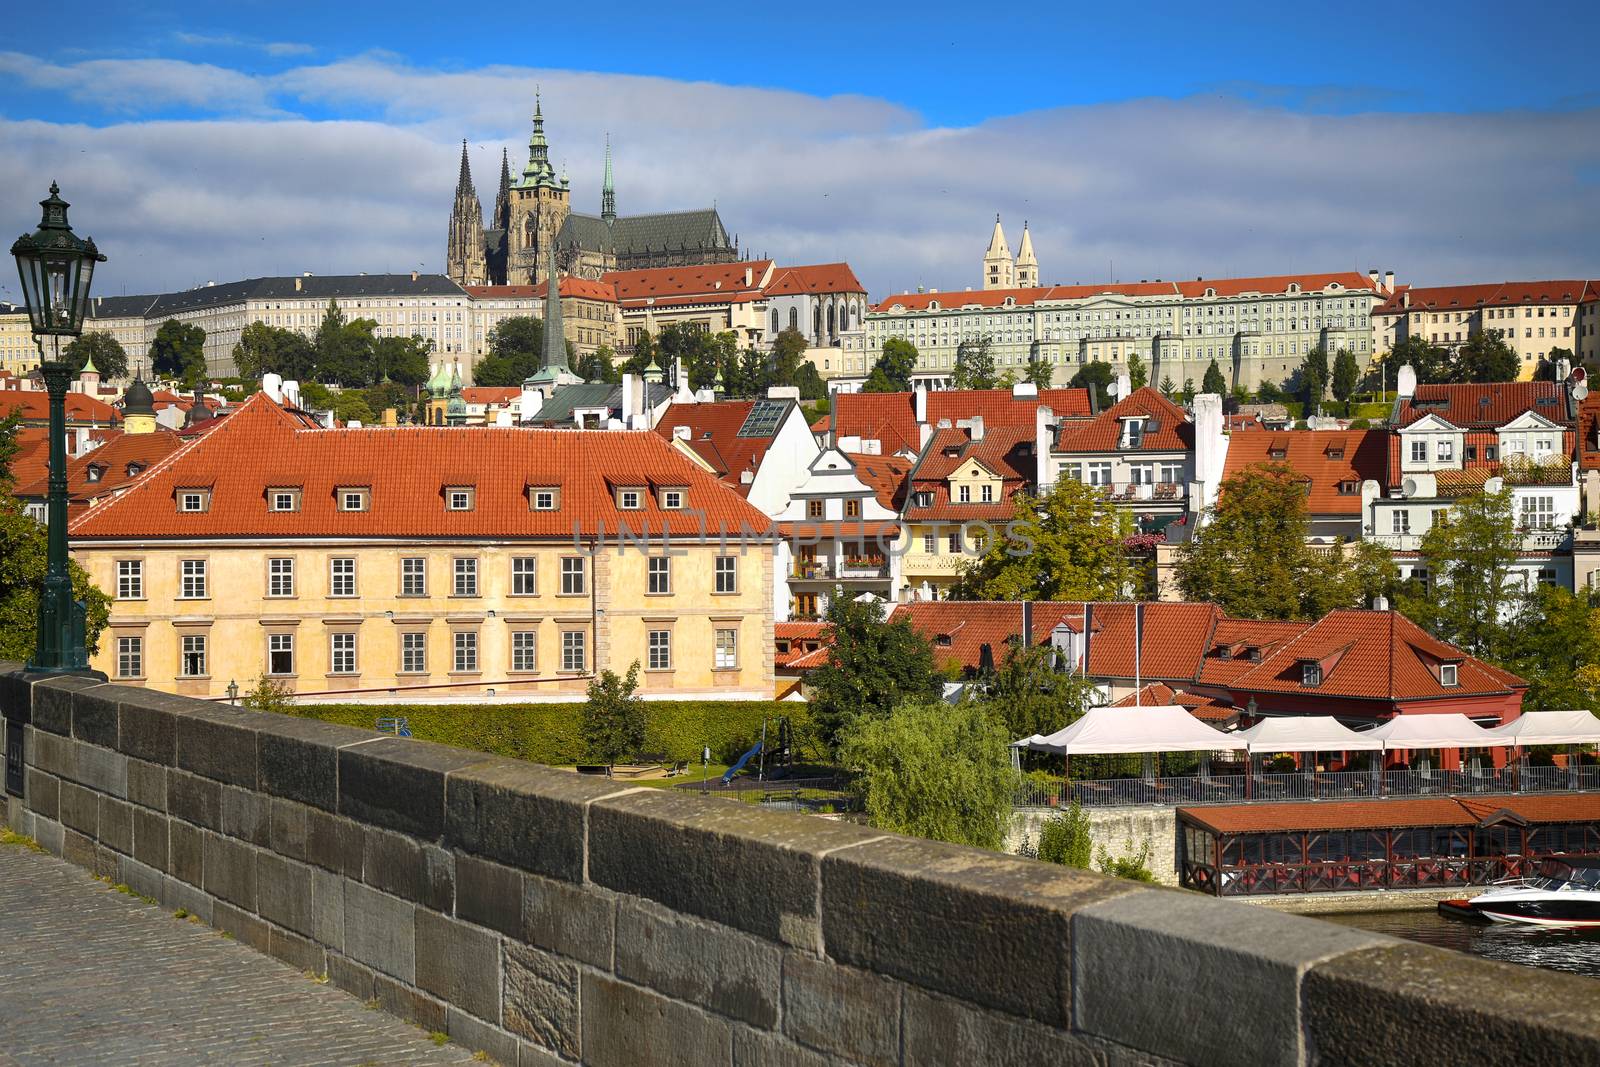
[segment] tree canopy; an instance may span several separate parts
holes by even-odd
[[[610,670],[604,670],[587,685],[587,699],[582,712],[580,731],[588,758],[598,763],[611,764],[637,756],[644,748],[647,720],[642,701],[637,694],[640,666],[636,659],[623,677]]]
[[[1048,645],[1012,643],[1007,647],[1003,660],[992,678],[981,680],[984,701],[1011,740],[1057,731],[1079,719],[1099,697],[1098,685],[1081,673],[1058,669],[1056,650]]]
[[[1202,380],[1202,392],[1226,397],[1227,391],[1226,380],[1216,361],[1213,358],[1210,362]]]
[[[74,373],[81,372],[86,362],[91,359],[104,380],[125,378],[128,374],[128,359],[124,348],[109,332],[93,330],[85,332],[63,350],[63,358],[72,366]]]
[[[978,339],[964,340],[958,344],[951,385],[956,389],[994,389],[998,382],[990,337],[985,335]]]
[[[1347,348],[1341,348],[1336,355],[1333,368],[1331,385],[1334,398],[1344,406],[1346,416],[1349,416],[1351,401],[1359,385],[1360,371],[1354,353]]]
[[[1477,383],[1515,381],[1519,376],[1520,365],[1517,353],[1505,342],[1501,330],[1476,331],[1457,349],[1452,363],[1450,376],[1452,381],[1463,383]]]
[[[881,355],[875,363],[863,388],[867,392],[902,392],[911,390],[911,376],[917,367],[918,351],[911,342],[902,338],[892,337],[884,342]]]
[[[178,379],[188,386],[196,385],[206,376],[206,363],[204,353],[205,330],[197,325],[176,319],[169,319],[163,322],[151,344],[149,354],[152,370],[156,375]]]
[[[1122,598],[1137,584],[1137,573],[1126,557],[1123,542],[1131,532],[1131,521],[1125,511],[1107,503],[1097,488],[1063,477],[1041,497],[1019,492],[1013,499],[1014,515],[1010,524],[987,545],[982,555],[966,564],[951,593],[953,598],[971,600],[1097,600]]]
[[[525,316],[514,316],[502,320],[492,328],[487,339],[488,354],[474,366],[472,374],[474,383],[485,386],[519,386],[541,368],[543,349],[543,323],[541,319]],[[568,366],[573,368],[577,362],[573,344],[569,339],[566,343]]]
[[[1522,591],[1514,584],[1512,567],[1521,551],[1521,537],[1514,520],[1512,491],[1508,486],[1495,493],[1481,493],[1461,499],[1420,538],[1418,563],[1427,573],[1426,588],[1411,587],[1399,599],[1403,612],[1438,636],[1476,655],[1497,660],[1504,652],[1506,623],[1521,607]]]
[[[826,663],[808,673],[809,706],[822,741],[833,750],[845,728],[858,718],[873,719],[886,717],[893,708],[905,701],[929,701],[939,696],[940,684],[935,674],[932,649],[905,619],[886,621],[883,605],[875,602],[859,602],[847,595],[836,595],[830,598],[825,621],[830,625],[832,641]]]
[[[1082,365],[1067,384],[1072,388],[1091,388],[1096,396],[1099,410],[1104,410],[1112,406],[1111,387],[1116,380],[1116,372],[1110,364],[1097,360]]]
[[[1329,383],[1329,365],[1326,351],[1319,345],[1311,348],[1306,354],[1297,373],[1300,398],[1304,405],[1304,413],[1308,417],[1318,412]]]
[[[1148,368],[1139,353],[1135,351],[1130,354],[1127,363],[1127,371],[1129,375],[1131,388],[1135,390],[1145,387],[1149,380]]]

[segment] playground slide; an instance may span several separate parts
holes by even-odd
[[[762,742],[757,742],[752,748],[742,755],[736,763],[730,767],[721,780],[724,785],[730,783],[734,776],[754,757],[762,751]]]

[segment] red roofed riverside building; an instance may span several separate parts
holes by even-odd
[[[1476,334],[1496,330],[1519,357],[1521,379],[1529,381],[1554,349],[1562,348],[1574,353],[1580,362],[1600,359],[1600,281],[1580,280],[1512,281],[1486,284],[1426,287],[1415,286],[1394,288],[1372,312],[1375,351],[1390,351],[1396,343],[1418,336],[1430,344],[1452,351]]]
[[[766,517],[654,432],[593,433],[502,427],[316,429],[263,392],[144,472],[128,490],[86,512],[72,524],[75,557],[114,601],[94,664],[115,679],[211,698],[266,673],[304,697],[407,700],[573,697],[597,670],[640,664],[645,695],[768,698],[773,691],[771,544],[754,543],[744,553],[681,536],[699,522],[762,528]]]

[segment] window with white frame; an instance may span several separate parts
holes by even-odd
[[[647,561],[647,593],[654,595],[663,595],[671,593],[671,561],[669,557],[649,557]]]
[[[356,561],[354,557],[331,557],[330,562],[330,597],[354,597],[356,593]]]
[[[657,629],[648,631],[647,669],[655,671],[671,669],[671,630]]]
[[[559,496],[557,488],[533,488],[530,492],[531,510],[556,510],[559,505]]]
[[[1103,462],[1091,462],[1086,464],[1087,478],[1088,484],[1095,486],[1106,486],[1111,484],[1112,478],[1112,462],[1107,461]]]
[[[684,492],[679,489],[664,489],[661,494],[661,507],[666,510],[678,510],[684,507]]]
[[[119,636],[117,640],[117,676],[122,679],[143,677],[143,638],[139,636]]]
[[[143,560],[118,560],[117,565],[117,600],[138,600],[144,598],[143,575]]]
[[[1413,439],[1410,445],[1410,453],[1412,462],[1426,462],[1428,452],[1426,439]]]
[[[980,501],[987,503],[993,502],[994,498],[994,487],[992,483],[984,483],[980,488]]]
[[[579,630],[566,630],[561,633],[561,670],[569,672],[580,672],[586,669],[586,632]]]
[[[1454,687],[1458,685],[1458,668],[1456,664],[1441,664],[1439,670],[1439,679],[1441,686],[1448,687]]]
[[[337,496],[340,511],[353,512],[361,512],[369,509],[370,498],[368,490],[364,488],[342,488],[337,491]]]
[[[178,511],[186,513],[199,513],[209,510],[209,490],[196,489],[178,490]]]
[[[268,559],[269,569],[269,579],[268,596],[273,597],[291,597],[295,596],[294,581],[294,558],[274,557]]]
[[[561,561],[561,590],[563,595],[583,595],[586,591],[586,573],[585,560],[581,557],[563,557]]]
[[[714,669],[724,670],[737,668],[737,630],[730,628],[720,628],[715,630],[714,641]]]
[[[1545,495],[1530,495],[1521,498],[1521,526],[1526,529],[1551,529],[1554,524],[1554,497]]]
[[[268,494],[269,510],[276,512],[296,512],[300,510],[300,490],[289,488],[270,489]]]
[[[401,673],[426,673],[426,632],[408,631],[401,634]]]
[[[924,533],[922,536],[922,549],[925,554],[933,555],[937,553],[937,538],[935,533]]]
[[[204,599],[208,597],[207,569],[207,561],[202,559],[188,559],[180,561],[180,599]]]
[[[1129,479],[1131,484],[1138,485],[1144,485],[1153,484],[1154,478],[1154,467],[1150,464],[1136,464],[1129,467]]]
[[[1438,462],[1454,462],[1454,441],[1450,438],[1442,438],[1436,441],[1435,455]]]
[[[962,484],[957,487],[957,501],[961,503],[967,503],[971,501],[971,485]]]
[[[356,672],[356,633],[342,631],[330,634],[330,673],[339,674],[352,674]]]
[[[1322,668],[1319,662],[1306,662],[1302,665],[1302,685],[1309,687],[1316,687],[1322,685]]]
[[[1183,481],[1183,465],[1178,462],[1164,462],[1158,465],[1158,481],[1162,484],[1173,485]]]
[[[473,511],[475,494],[473,487],[450,487],[445,492],[447,509],[453,511]]]
[[[624,510],[637,510],[641,508],[642,491],[637,489],[620,489],[618,493],[618,508]]]
[[[1393,509],[1391,512],[1392,534],[1408,534],[1410,530],[1410,512],[1406,509]]]
[[[294,647],[294,634],[278,633],[268,635],[268,674],[273,675],[291,675],[295,673]]]
[[[406,557],[401,559],[401,596],[426,596],[426,560],[422,557]]]
[[[478,635],[476,631],[458,630],[453,635],[453,671],[457,673],[471,673],[478,671]]]
[[[715,592],[719,594],[730,594],[738,592],[737,573],[738,557],[729,555],[717,556],[715,561],[714,588]]]
[[[512,557],[512,594],[518,596],[532,596],[537,594],[537,557]]]
[[[459,597],[473,597],[478,595],[478,560],[474,557],[456,557],[453,562],[453,595]]]
[[[537,631],[513,631],[511,635],[512,671],[530,672],[537,670]]]

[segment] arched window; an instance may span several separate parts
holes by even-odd
[[[827,327],[827,331],[829,335],[835,335],[837,331],[835,327],[835,312],[834,307],[830,304],[827,309],[826,319]]]
[[[819,337],[822,332],[822,312],[820,304],[813,306],[813,315],[812,334],[813,338]]]
[[[798,308],[792,306],[789,310],[789,318],[788,327],[789,329],[798,331]]]
[[[770,332],[776,335],[780,330],[780,319],[778,310],[775,308],[770,311]]]

